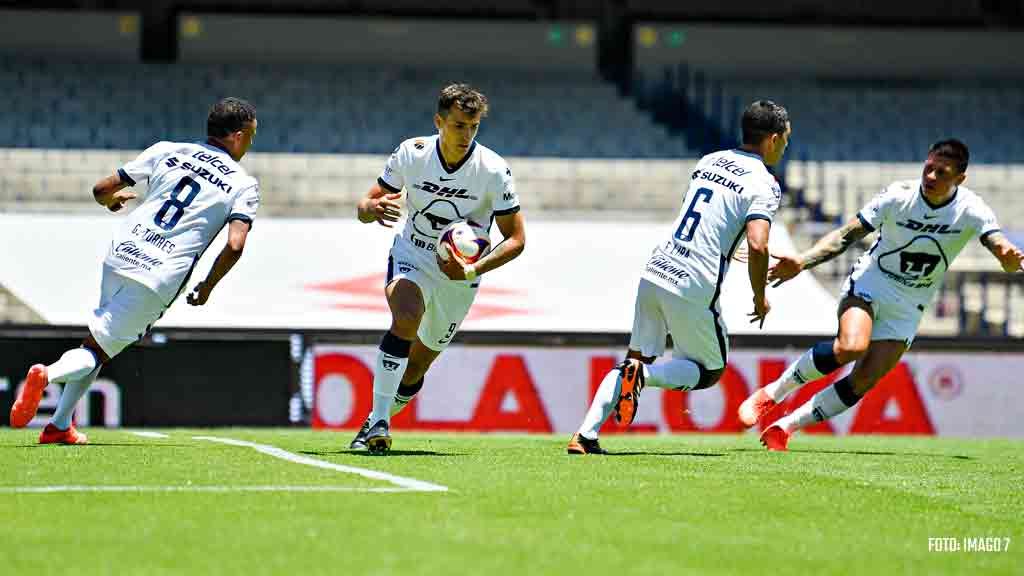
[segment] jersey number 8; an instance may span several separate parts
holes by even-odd
[[[196,182],[189,176],[185,176],[179,182],[173,190],[168,200],[166,200],[154,217],[155,224],[164,230],[169,231],[173,229],[180,220],[184,213],[185,208],[191,204],[200,191],[200,184]],[[184,199],[180,198],[180,194],[186,187],[190,189]],[[170,213],[173,207],[174,210],[169,219],[165,221],[165,217]]]

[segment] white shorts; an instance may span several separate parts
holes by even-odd
[[[673,358],[688,358],[699,363],[709,371],[725,367],[728,354],[728,338],[719,320],[717,312],[712,310],[705,304],[697,304],[684,299],[642,278],[637,293],[634,320],[629,347],[645,356],[661,356],[664,352],[667,334],[671,334],[673,342]]]
[[[398,235],[389,254],[387,284],[399,279],[406,279],[416,284],[420,289],[424,302],[425,310],[417,332],[417,337],[426,347],[438,352],[443,351],[449,344],[467,315],[475,297],[479,280],[473,283],[453,281],[444,276],[437,268],[433,253],[414,247]]]
[[[849,276],[844,283],[841,297],[856,296],[868,302],[872,309],[873,323],[871,340],[895,340],[904,341],[908,349],[915,338],[925,310],[925,305],[906,301],[893,293],[880,283],[887,281],[866,275],[855,280]]]
[[[130,345],[142,339],[152,326],[162,315],[167,307],[155,292],[139,283],[117,273],[108,266],[104,265],[99,306],[93,312],[88,324],[91,334],[109,358],[113,358]]]

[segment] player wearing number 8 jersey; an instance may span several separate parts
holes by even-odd
[[[65,384],[56,413],[40,435],[40,443],[83,444],[87,439],[72,426],[73,409],[99,373],[100,367],[127,347],[142,338],[182,291],[198,259],[225,225],[229,227],[228,240],[205,280],[199,283],[187,299],[192,306],[205,304],[215,286],[239,259],[259,203],[258,182],[237,163],[252,145],[257,126],[254,106],[238,98],[225,98],[211,107],[208,117],[208,137],[205,143],[158,142],[96,185],[92,191],[97,202],[115,213],[138,195],[125,189],[147,179],[147,193],[116,232],[104,262],[99,305],[88,322],[90,334],[79,348],[66,351],[55,364],[32,366],[9,416],[12,427],[25,427],[34,416],[44,389],[51,382]]]
[[[742,116],[743,144],[739,149],[719,151],[703,157],[694,169],[679,217],[673,224],[671,237],[655,248],[641,276],[636,299],[634,321],[626,360],[604,378],[580,427],[567,446],[569,454],[604,453],[597,441],[599,429],[614,410],[619,421],[631,424],[636,413],[639,393],[646,384],[673,390],[705,389],[715,384],[724,371],[729,344],[720,319],[719,295],[728,265],[742,237],[747,237],[749,276],[754,295],[753,321],[762,323],[770,308],[764,294],[768,264],[767,243],[770,225],[779,204],[781,189],[766,167],[779,163],[785,151],[791,130],[787,110],[771,101],[756,101],[747,108]],[[672,334],[674,348],[672,361],[652,364],[664,351],[667,335]]]

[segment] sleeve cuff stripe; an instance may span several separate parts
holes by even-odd
[[[492,213],[496,216],[504,216],[514,214],[520,211],[520,206],[517,205],[511,208],[506,209],[502,210],[497,210]]]
[[[126,183],[130,186],[135,186],[136,182],[131,178],[123,168],[118,168],[117,172],[122,182]]]
[[[380,177],[378,177],[377,181],[380,186],[385,189],[393,193],[400,193],[401,189],[395,187],[390,184]]]
[[[875,231],[875,227],[871,225],[868,221],[862,214],[858,212],[857,217],[865,228],[872,232]]]
[[[227,222],[236,221],[241,221],[246,223],[252,226],[252,218],[244,214],[236,213],[232,213],[227,217]]]
[[[748,222],[755,220],[765,220],[771,223],[773,219],[769,216],[764,214],[751,214],[747,216],[745,221]]]
[[[999,229],[994,229],[986,232],[980,235],[979,239],[982,243],[983,242],[991,235],[1002,231]]]

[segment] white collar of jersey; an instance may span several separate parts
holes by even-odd
[[[955,188],[951,196],[945,201],[940,204],[932,204],[930,200],[925,195],[923,189],[923,185],[919,185],[919,194],[921,198],[928,207],[929,209],[936,210],[944,207],[952,203],[956,198],[960,187]]]
[[[435,151],[442,168],[449,174],[455,173],[457,171],[467,162],[474,152],[477,144],[475,140],[470,145],[462,159],[453,166],[450,167],[445,160],[440,147],[440,136],[438,136],[435,143]]]

